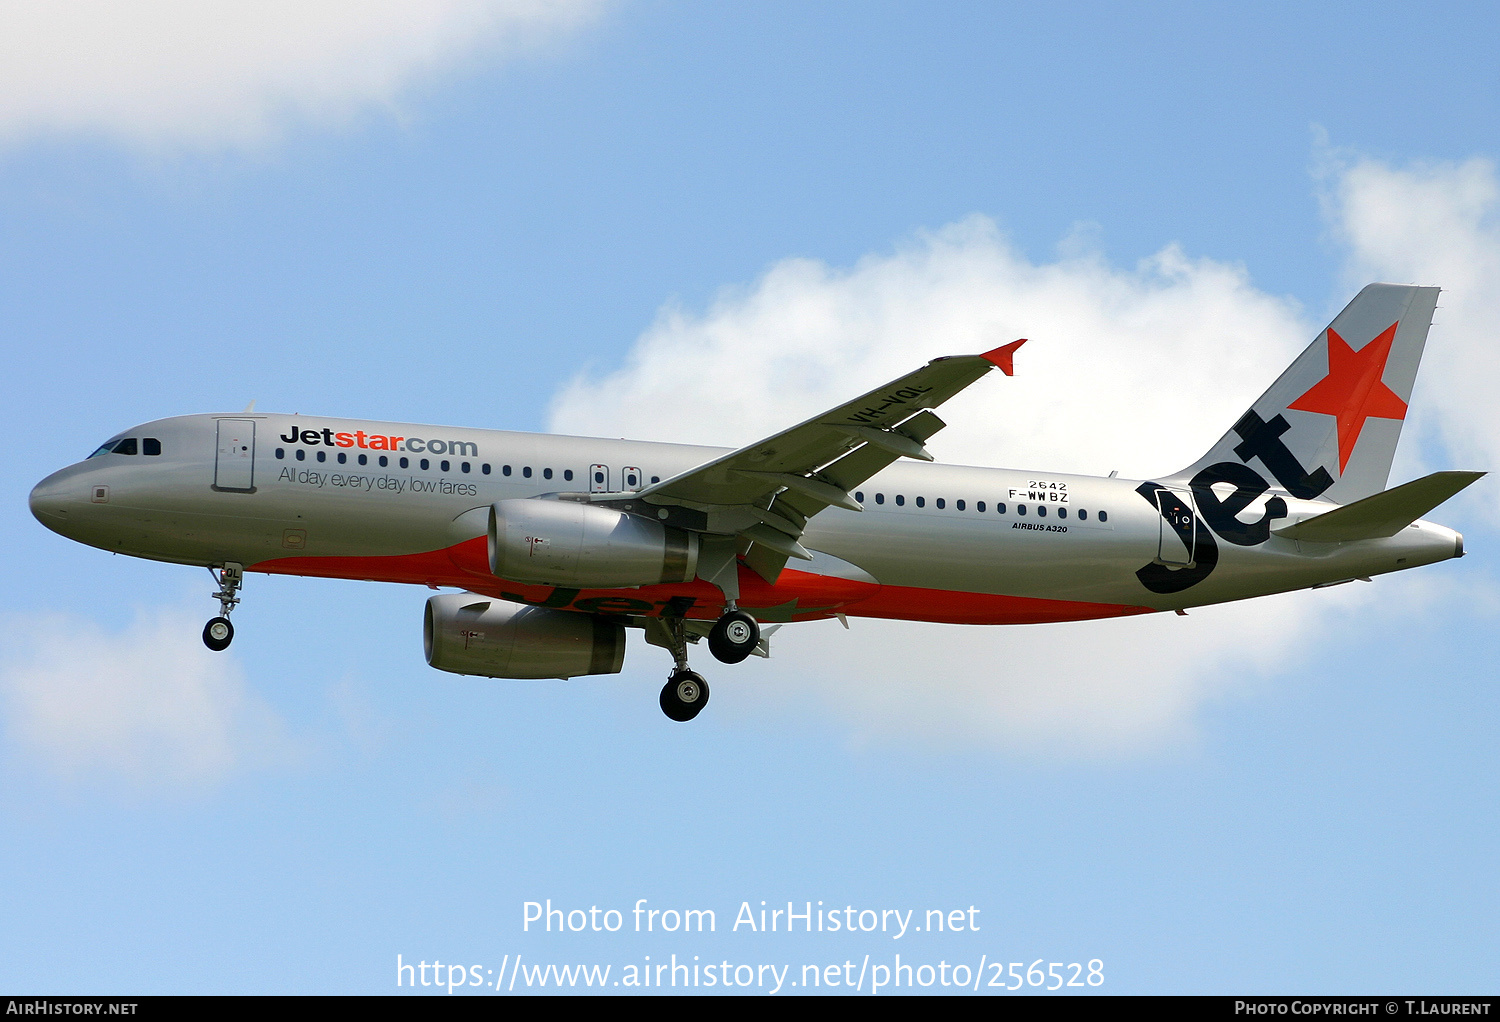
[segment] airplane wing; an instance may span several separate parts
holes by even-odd
[[[661,516],[673,524],[699,532],[737,538],[734,548],[756,572],[774,583],[788,557],[811,558],[798,542],[808,519],[830,505],[861,512],[850,491],[902,456],[932,461],[922,444],[945,425],[932,411],[996,367],[1013,376],[1013,357],[1024,338],[980,355],[941,357],[915,371],[789,429],[632,494],[632,502],[643,500],[668,512]],[[601,503],[624,505],[618,495],[601,495]],[[712,568],[700,577],[713,578]]]

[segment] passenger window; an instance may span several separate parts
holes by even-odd
[[[543,469],[543,478],[550,481],[553,477],[553,471],[550,467]]]
[[[280,460],[284,460],[285,454],[284,448],[276,448],[274,454],[276,459]]]
[[[572,481],[574,477],[574,472],[570,469],[566,469],[564,472],[564,481]]]
[[[364,454],[360,454],[358,457],[358,464],[365,467],[368,463],[368,456]],[[344,461],[341,455],[340,462]]]
[[[339,452],[337,455],[337,459],[338,463],[343,464],[347,462],[347,454],[343,452]]]
[[[855,501],[859,503],[863,503],[864,497],[862,491],[856,491],[855,495]]]
[[[1003,515],[1007,513],[1007,505],[1002,502],[996,504],[996,513]]]
[[[296,460],[301,461],[305,460],[306,454],[304,449],[298,448],[295,453]]]
[[[522,471],[523,477],[527,478],[531,478],[532,474],[532,470],[530,466],[525,466]]]
[[[660,480],[659,476],[652,476],[651,479],[652,484],[657,484]]]
[[[875,501],[877,505],[883,504],[885,499],[883,493],[877,492],[875,495]]]
[[[157,438],[152,438],[148,437],[143,439],[142,443],[143,447],[143,454],[147,456],[159,456],[161,453],[161,441]]]
[[[915,499],[916,506],[920,508],[925,506],[925,499],[921,496],[917,496]]]
[[[957,510],[962,511],[966,510],[966,503],[964,499],[959,499],[955,502]]]
[[[1046,517],[1047,513],[1047,506],[1044,504],[1039,504],[1037,511],[1037,515],[1040,517]]]
[[[327,452],[323,450],[319,450],[316,454],[317,460],[320,462],[325,462]]]
[[[469,473],[471,470],[471,466],[469,462],[466,461],[461,463],[460,468],[463,473]]]
[[[424,471],[428,470],[430,464],[429,459],[420,459],[419,465],[420,469]]]
[[[450,469],[450,463],[447,459],[440,462],[440,471],[447,473]]]
[[[1099,522],[1104,523],[1108,521],[1108,515],[1106,511],[1100,510],[1097,515]]]
[[[905,500],[904,495],[899,494],[895,496],[895,502],[897,506],[904,506]]]
[[[509,477],[512,473],[512,469],[510,465],[503,465],[502,468],[502,475]]]
[[[1026,512],[1026,506],[1023,504],[1018,504],[1016,509],[1016,513],[1020,516],[1025,516]]]
[[[482,475],[483,474],[487,475],[491,473],[491,467],[489,463],[483,463],[481,466]]]
[[[976,508],[977,512],[982,513],[986,512],[986,502],[982,501],[978,501],[976,504]]]
[[[1067,513],[1068,509],[1065,507],[1058,507],[1058,517],[1063,519],[1067,519]]]
[[[379,466],[383,468],[388,466],[389,461],[387,456],[381,455],[378,459]]]
[[[1086,509],[1080,509],[1078,512],[1078,517],[1080,521],[1087,521],[1088,513]]]
[[[405,469],[409,468],[409,458],[403,457],[399,459],[399,464],[400,468]]]

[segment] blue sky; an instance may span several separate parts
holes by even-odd
[[[194,33],[188,8],[163,3],[113,35],[167,57],[112,66],[97,41],[39,17],[0,33],[32,56],[0,72],[0,303],[7,360],[0,709],[0,986],[36,992],[395,992],[395,956],[500,970],[503,959],[624,966],[665,959],[802,964],[1103,961],[1106,992],[1485,992],[1495,983],[1497,726],[1493,485],[1486,481],[1433,517],[1465,532],[1473,556],[1363,586],[1256,601],[1172,619],[989,630],[868,622],[787,629],[770,661],[713,670],[714,704],[691,728],[670,725],[654,705],[666,658],[636,644],[621,676],[556,684],[461,680],[421,663],[421,591],[362,583],[252,577],[229,654],[205,654],[196,633],[212,609],[206,572],[110,557],[42,530],[24,506],[31,484],[130,423],[173,414],[239,408],[745,443],[939,353],[970,350],[993,330],[1034,337],[1016,387],[965,396],[934,449],[943,460],[1086,471],[1163,471],[1197,457],[1363,282],[1398,278],[1447,288],[1395,472],[1491,467],[1500,449],[1493,339],[1500,324],[1500,84],[1490,7],[1238,10],[1196,6],[618,4],[406,5],[429,20],[329,3],[295,33],[254,24]],[[886,936],[731,932],[741,901],[884,909],[979,908],[980,932]],[[705,935],[523,933],[524,901],[574,908],[713,908],[719,930]],[[1036,408],[1078,409],[1039,428]]]

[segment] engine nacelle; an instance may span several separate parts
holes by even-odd
[[[555,678],[618,673],[622,670],[626,642],[623,626],[592,614],[523,605],[465,593],[437,595],[427,601],[424,623],[424,650],[429,666],[457,674],[519,679]]]
[[[616,588],[691,581],[695,574],[699,547],[698,535],[645,518],[608,508],[571,501],[543,499],[509,499],[492,505],[489,521],[489,568],[497,577],[524,583],[583,588]]]

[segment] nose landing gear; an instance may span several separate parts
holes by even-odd
[[[235,594],[243,585],[243,565],[228,561],[216,573],[211,566],[209,570],[219,585],[219,591],[211,595],[220,602],[220,615],[207,622],[202,633],[203,642],[209,649],[217,652],[228,648],[232,641],[234,630],[229,618],[234,606],[240,602]]]

